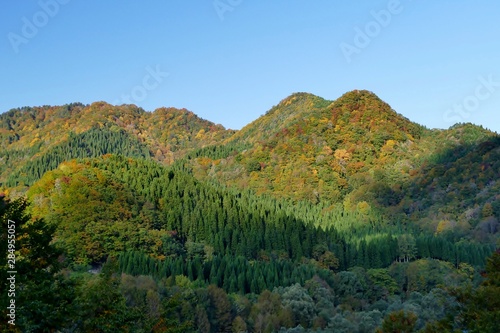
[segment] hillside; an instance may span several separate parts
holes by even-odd
[[[374,210],[396,221],[410,221],[431,232],[450,232],[459,238],[468,235],[482,241],[496,242],[499,230],[500,204],[498,200],[499,156],[498,135],[471,124],[458,124],[447,130],[430,130],[412,122],[397,113],[375,95],[367,91],[354,91],[345,94],[333,103],[309,94],[295,94],[284,100],[266,114],[245,127],[218,146],[197,151],[186,163],[200,179],[214,179],[230,186],[253,189],[258,193],[288,198],[296,201],[305,200],[327,207],[339,203],[347,210],[365,212]],[[480,213],[486,204],[486,214]]]
[[[250,149],[210,169],[210,174],[229,183],[236,183],[241,187],[250,187],[261,193],[270,193],[295,199],[306,199],[318,202],[322,201],[337,202],[342,201],[352,186],[349,182],[351,176],[366,173],[377,165],[390,163],[386,151],[412,144],[428,131],[398,114],[372,93],[365,91],[354,91],[344,95],[334,102],[329,102],[309,94],[295,94],[284,100],[265,115],[247,126],[226,141],[228,146],[238,143],[252,144]],[[208,160],[200,159],[200,169],[207,168]]]
[[[45,171],[56,168],[61,161],[82,157],[95,157],[110,153],[132,156],[154,157],[158,161],[169,164],[177,158],[194,149],[219,142],[233,133],[220,126],[202,119],[184,109],[160,108],[150,113],[131,105],[113,106],[103,102],[97,102],[90,105],[76,103],[63,106],[26,107],[9,111],[0,115],[0,141],[3,148],[0,154],[1,165],[0,170],[0,184],[10,187],[29,185],[41,177]]]
[[[152,331],[176,327],[183,332],[216,332],[241,327],[253,332],[291,329],[300,325],[310,332],[342,327],[350,331],[373,331],[402,308],[416,317],[412,325],[419,329],[445,319],[447,315],[456,313],[459,303],[448,288],[471,286],[492,247],[470,242],[453,243],[441,236],[415,232],[405,227],[365,228],[354,222],[362,216],[349,216],[349,211],[331,215],[341,224],[346,219],[352,223],[349,229],[339,230],[334,226],[325,231],[296,217],[301,215],[310,220],[319,213],[310,203],[298,208],[289,202],[232,190],[219,186],[200,182],[184,171],[161,166],[152,160],[109,156],[62,163],[57,169],[46,173],[28,192],[33,220],[23,212],[27,205],[21,201],[8,202],[0,196],[0,219],[14,218],[22,235],[15,241],[21,250],[18,263],[20,294],[18,299],[21,328],[49,327],[70,328],[77,332],[100,331],[103,326],[109,331]],[[101,274],[89,269],[102,266]],[[0,299],[4,306],[6,298]]]
[[[389,105],[380,100],[376,95],[368,91],[360,91],[356,90],[345,94],[335,101],[329,101],[317,96],[306,93],[294,93],[269,110],[266,114],[244,127],[227,141],[229,142],[239,140],[254,142],[263,142],[270,141],[280,136],[280,132],[286,132],[286,135],[280,137],[289,137],[295,134],[303,134],[310,135],[308,129],[317,129],[320,133],[333,128],[335,132],[343,131],[347,135],[349,131],[356,130],[364,134],[384,136],[394,135],[397,130],[415,134],[421,130],[418,126],[391,109]],[[370,137],[366,142],[376,143],[384,138]],[[357,141],[361,138],[357,137],[352,140]]]
[[[286,98],[262,116],[238,131],[228,131],[185,110],[162,108],[150,112],[131,106],[113,106],[100,102],[89,105],[75,104],[59,107],[22,108],[0,115],[0,140],[6,148],[0,154],[0,184],[11,192],[22,193],[47,171],[55,169],[61,162],[75,158],[96,157],[108,154],[150,158],[168,165],[176,161],[201,181],[210,180],[229,186],[297,201],[305,200],[330,210],[340,204],[347,211],[379,214],[399,223],[411,222],[430,232],[448,233],[457,238],[466,237],[494,243],[499,233],[500,202],[498,197],[499,157],[499,135],[470,124],[458,124],[447,130],[429,130],[405,118],[371,92],[356,90],[345,94],[335,101],[328,101],[308,93],[296,93]]]
[[[161,108],[150,113],[131,105],[113,106],[103,102],[16,109],[0,115],[0,140],[4,148],[0,153],[0,246],[7,255],[0,258],[0,278],[7,280],[11,256],[16,255],[17,323],[22,331],[128,332],[332,332],[373,332],[396,326],[408,331],[441,332],[488,326],[497,308],[500,252],[492,253],[499,240],[500,196],[500,136],[473,124],[458,124],[446,130],[431,130],[409,121],[370,91],[351,91],[332,102],[307,93],[295,93],[239,131],[226,130],[183,109]],[[2,316],[8,316],[7,284],[0,285]]]

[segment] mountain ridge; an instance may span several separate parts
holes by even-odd
[[[482,240],[495,238],[499,216],[486,222],[480,211],[485,204],[492,204],[500,216],[500,204],[496,195],[499,157],[498,134],[471,124],[457,124],[445,130],[428,129],[399,114],[372,92],[365,90],[353,90],[332,101],[307,93],[294,93],[282,100],[263,115],[239,130],[230,130],[199,117],[186,109],[162,108],[149,112],[132,105],[113,106],[104,102],[97,102],[87,105],[76,103],[63,106],[15,109],[0,115],[0,140],[6,149],[0,152],[0,183],[3,188],[21,194],[46,172],[68,159],[94,157],[109,153],[135,157],[149,158],[166,165],[179,163],[202,181],[209,180],[229,186],[297,201],[306,200],[315,204],[340,205],[351,211],[379,210],[402,221],[410,220],[434,232],[459,229],[462,234],[472,233]],[[484,232],[488,227],[496,232]],[[437,193],[445,197],[439,200]]]
[[[42,318],[58,317],[50,329],[97,331],[116,318],[109,331],[120,327],[134,331],[168,330],[173,326],[184,332],[201,328],[204,332],[241,331],[319,332],[328,328],[372,332],[408,312],[420,328],[440,331],[448,317],[452,328],[464,301],[456,298],[456,287],[467,291],[466,298],[486,267],[490,275],[493,260],[499,260],[499,251],[486,261],[500,242],[500,135],[471,124],[458,124],[446,130],[430,130],[405,118],[369,91],[352,91],[331,102],[304,92],[291,95],[240,131],[232,131],[202,119],[187,110],[163,107],[150,114],[134,106],[114,106],[101,102],[60,107],[28,108],[0,117],[0,140],[5,148],[0,151],[0,222],[4,235],[12,234],[11,221],[15,221],[16,268],[19,272],[15,287],[20,291],[19,315],[28,331],[38,330]],[[12,253],[10,242],[2,242],[5,252]],[[6,296],[2,298],[5,316],[9,310]],[[81,322],[87,317],[96,327]],[[474,294],[487,289],[481,287],[473,289]],[[496,290],[488,290],[494,300]],[[8,279],[6,269],[0,271]]]

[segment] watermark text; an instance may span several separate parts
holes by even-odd
[[[120,99],[113,102],[114,105],[129,104],[135,104],[142,101],[146,99],[149,93],[154,90],[163,82],[165,78],[169,76],[169,73],[161,70],[159,65],[156,65],[156,67],[147,66],[145,69],[147,73],[143,78],[141,83],[133,87],[130,91],[130,93],[120,95]]]
[[[446,122],[451,122],[455,123],[464,121],[471,116],[471,114],[479,109],[481,105],[481,103],[492,97],[493,94],[500,90],[500,81],[496,81],[491,73],[486,79],[483,75],[478,77],[478,83],[475,88],[473,93],[467,96],[459,103],[455,104],[444,113],[443,118]]]
[[[231,12],[244,1],[242,0],[214,0],[213,2],[213,6],[220,20],[222,21],[224,20],[224,16],[227,12]]]
[[[59,12],[60,6],[66,4],[71,0],[41,0],[37,3],[41,9],[33,14],[30,20],[25,16],[21,17],[22,25],[20,33],[10,32],[6,35],[15,53],[19,53],[20,49],[19,49],[22,44],[26,44],[38,34],[39,30],[47,25],[51,18],[55,17]]]
[[[7,269],[8,267],[7,275],[8,273],[7,282],[7,294],[9,301],[7,308],[7,320],[10,325],[15,325],[16,313],[16,273],[17,275],[16,266],[16,253],[15,255],[16,247],[16,225],[15,221],[9,219],[7,227]]]
[[[379,36],[383,29],[388,27],[391,24],[393,17],[402,13],[404,8],[400,0],[389,0],[385,9],[382,9],[378,11],[373,10],[369,13],[373,19],[367,22],[363,28],[356,26],[354,28],[355,34],[352,43],[342,42],[339,46],[342,53],[348,64],[351,63],[354,55],[360,54],[363,50],[369,46],[373,39]]]

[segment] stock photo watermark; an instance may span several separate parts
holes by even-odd
[[[147,66],[145,69],[147,73],[143,78],[141,83],[131,88],[130,93],[121,95],[119,100],[113,102],[114,105],[129,104],[135,104],[142,101],[146,99],[149,93],[159,87],[159,85],[163,82],[165,78],[169,76],[169,73],[161,70],[159,65],[156,65],[156,67]]]
[[[339,46],[344,57],[348,63],[351,63],[354,55],[359,55],[363,50],[369,46],[373,39],[377,38],[382,33],[383,29],[388,27],[392,23],[393,17],[403,13],[404,7],[400,0],[390,0],[387,4],[386,8],[377,11],[373,10],[369,12],[373,19],[366,23],[363,28],[356,26],[354,28],[355,34],[352,43],[342,42]],[[411,1],[413,0],[406,0]]]
[[[482,103],[492,97],[496,92],[500,90],[500,81],[495,81],[491,73],[486,79],[484,76],[479,76],[477,80],[479,81],[474,90],[474,92],[467,96],[459,103],[455,104],[444,113],[443,118],[446,122],[455,123],[464,121],[471,116],[471,114],[479,109]]]
[[[54,18],[59,12],[61,6],[70,2],[70,0],[40,0],[38,3],[40,10],[34,13],[30,19],[25,16],[21,17],[22,24],[20,33],[10,32],[6,35],[15,53],[19,53],[21,45],[26,44],[36,36],[41,29],[47,25],[51,18]]]
[[[224,21],[224,16],[227,12],[231,12],[244,1],[242,0],[214,0],[213,2],[213,6],[218,16],[221,21]]]
[[[16,315],[16,277],[17,273],[16,268],[16,243],[15,245],[16,237],[16,225],[15,221],[8,219],[7,230],[7,275],[8,273],[7,282],[7,294],[9,302],[7,308],[7,320],[10,325],[15,325]]]

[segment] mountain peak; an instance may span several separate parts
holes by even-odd
[[[413,137],[419,137],[422,133],[424,129],[421,125],[416,124],[392,109],[389,104],[380,99],[375,93],[367,90],[354,90],[346,93],[336,100],[331,105],[331,109],[334,125],[342,127],[358,127],[373,133],[377,132],[382,133],[400,132],[409,134]]]
[[[298,92],[290,95],[282,100],[276,105],[269,110],[262,116],[244,127],[231,138],[231,141],[241,139],[251,142],[258,140],[265,140],[270,138],[280,131],[297,123],[302,121],[330,105],[331,102],[313,94],[302,92]]]
[[[296,92],[291,94],[282,100],[277,104],[279,105],[296,102],[302,100],[313,99],[322,98],[318,96],[310,93],[304,92]]]
[[[379,104],[378,106],[383,106],[384,109],[388,109],[392,111],[389,105],[381,99],[374,93],[370,91],[366,90],[353,90],[343,94],[343,95],[334,101],[334,104],[338,106],[343,105],[349,105],[354,107],[362,103],[368,103],[373,104],[370,106],[376,106],[375,104]]]

